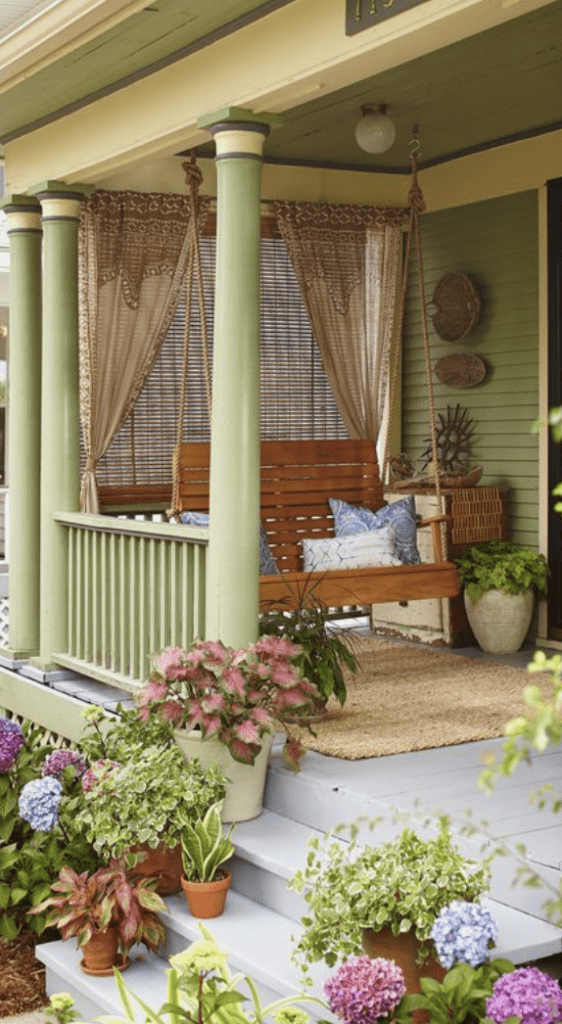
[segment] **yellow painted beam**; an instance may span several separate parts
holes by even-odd
[[[343,0],[304,0],[284,7],[180,61],[6,145],[8,189],[21,192],[33,182],[48,177],[72,182],[81,178],[96,181],[98,177],[139,162],[185,149],[205,141],[205,133],[195,126],[199,117],[222,106],[240,106],[256,112],[263,110],[282,112],[312,97],[331,92],[476,33],[481,32],[545,4],[543,0],[523,0],[507,9],[488,0],[435,0],[430,4],[421,4],[350,38],[343,31]]]

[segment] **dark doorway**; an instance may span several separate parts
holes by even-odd
[[[549,408],[562,405],[562,177],[548,182],[548,324],[549,346],[548,375],[548,394]],[[554,500],[551,495],[549,501],[548,544],[548,559],[552,575],[548,600],[548,635],[553,639],[562,640],[562,590],[560,583],[562,560],[562,516],[553,510]],[[548,483],[550,495],[554,486],[562,480],[562,444],[555,443],[550,436],[548,456]]]

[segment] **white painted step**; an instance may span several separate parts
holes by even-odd
[[[101,978],[95,978],[83,973],[79,966],[81,957],[73,940],[40,944],[36,948],[36,956],[46,965],[46,989],[48,997],[58,991],[68,992],[74,999],[82,1020],[91,1021],[101,1014],[115,1014],[125,1016],[113,976]],[[151,953],[144,952],[131,957],[131,964],[123,974],[126,985],[157,1010],[166,1000],[165,962]],[[144,1012],[138,1006],[137,1021],[145,1021]]]
[[[294,923],[269,909],[254,903],[235,891],[230,890],[224,915],[203,923],[221,946],[229,952],[229,965],[234,974],[239,971],[253,978],[264,1005],[281,997],[297,998],[301,989],[299,972],[289,960],[293,944],[291,934],[299,929]],[[42,944],[37,947],[37,957],[47,966],[47,994],[62,990],[69,991],[74,997],[83,1017],[91,1019],[100,1014],[119,1012],[120,1003],[113,978],[91,978],[79,969],[80,955],[73,940]],[[140,951],[124,974],[125,982],[153,1007],[158,1008],[166,999],[165,982],[166,958],[185,949],[191,941],[200,937],[199,922],[189,912],[183,895],[166,898],[168,914],[162,916],[168,932],[168,944],[160,957]],[[322,984],[328,972],[321,966],[310,973],[316,982],[311,994],[323,998]],[[332,1019],[328,1010],[311,1005],[306,1007],[311,1016]]]
[[[297,870],[305,866],[307,841],[312,835],[321,836],[320,832],[266,810],[259,818],[237,825],[234,836],[237,854],[233,870],[233,886],[248,897],[299,922],[306,909],[305,899],[293,890],[286,889],[286,883]],[[562,951],[562,930],[526,910],[517,909],[505,904],[502,898],[501,877],[506,868],[506,860],[500,859],[494,863],[494,871],[500,881],[496,881],[493,897],[483,900],[498,922],[499,936],[496,955],[507,957],[517,963],[546,957]],[[537,890],[524,889],[524,894],[533,908]],[[503,887],[507,890],[507,879]]]

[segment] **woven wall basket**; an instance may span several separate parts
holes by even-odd
[[[445,341],[456,342],[463,340],[475,327],[479,318],[481,306],[480,298],[468,277],[458,272],[448,272],[439,279],[433,294],[433,303],[436,309],[432,319],[435,330],[439,337]]]

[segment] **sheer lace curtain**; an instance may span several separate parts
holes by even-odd
[[[367,437],[378,441],[379,450],[384,450],[385,440],[384,434],[388,428],[389,371],[397,292],[401,266],[401,237],[405,211],[400,208],[379,208],[334,204],[275,202],[274,207],[278,227],[288,249],[311,320],[314,333],[339,410],[351,437]]]
[[[188,265],[190,206],[189,197],[180,195],[99,191],[86,199],[83,205],[79,234],[79,305],[80,415],[87,462],[81,485],[81,507],[85,512],[98,512],[99,506],[95,476],[96,466],[135,404],[165,337],[177,306]],[[200,227],[204,224],[210,200],[202,198],[199,205]]]

